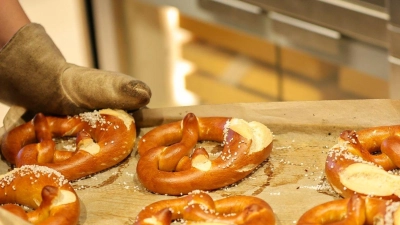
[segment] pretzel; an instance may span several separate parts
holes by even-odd
[[[69,180],[75,180],[109,168],[119,163],[124,159],[132,152],[136,136],[135,121],[129,114],[122,110],[117,110],[106,109],[98,111],[84,113],[71,117],[65,117],[45,116],[39,112],[32,120],[9,131],[3,138],[1,149],[3,155],[6,160],[17,167],[34,164],[50,167],[60,172]],[[59,149],[56,145],[55,138],[64,138],[66,137],[76,137],[76,146],[71,149]]]
[[[36,165],[27,165],[15,169],[5,174],[0,176],[0,203],[2,208],[33,224],[46,225],[44,224],[70,225],[77,224],[79,219],[80,211],[80,205],[78,197],[67,179],[59,172],[50,168]],[[31,209],[27,213],[20,205]]]
[[[374,196],[386,199],[400,200],[400,177],[396,174],[400,164],[400,126],[383,126],[354,131],[347,130],[341,133],[338,143],[329,150],[325,166],[325,171],[327,179],[336,192],[345,197],[349,197],[355,193],[368,196]]]
[[[137,166],[137,173],[139,181],[150,191],[161,194],[177,195],[186,194],[194,190],[214,190],[234,183],[244,178],[257,168],[260,164],[268,158],[272,149],[272,133],[266,126],[258,122],[247,122],[241,119],[220,117],[210,117],[198,118],[192,113],[188,113],[183,120],[165,124],[155,128],[144,135],[138,143],[138,152],[140,156]],[[194,149],[198,141],[208,141],[221,142],[224,147],[220,154],[212,160],[205,148],[198,148]]]
[[[168,199],[155,202],[143,208],[138,215],[136,219],[135,225],[148,225],[153,224],[168,225],[177,220],[186,222],[185,224],[207,224],[256,225],[271,225],[275,224],[275,219],[273,211],[269,204],[257,197],[245,196],[232,196],[214,201],[211,196],[204,192],[200,191],[195,191],[185,196],[172,199]]]
[[[356,194],[352,196],[344,199],[338,199],[315,206],[304,213],[297,222],[297,225],[308,225],[313,224],[317,225],[330,224],[350,224],[354,225],[373,224],[396,224],[394,225],[400,224],[400,202],[396,202],[389,200],[383,200],[381,199],[362,196]]]

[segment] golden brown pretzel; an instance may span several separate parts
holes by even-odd
[[[72,180],[84,177],[111,167],[122,161],[132,152],[136,136],[136,131],[134,119],[128,114],[121,110],[104,109],[103,110],[80,114],[79,116],[67,117],[63,117],[45,116],[39,113],[32,120],[9,131],[3,138],[1,149],[3,155],[6,160],[18,167],[29,164],[34,164],[46,166],[57,170],[63,174],[67,179]],[[65,137],[76,137],[76,147],[71,151],[60,150],[56,149],[54,138]]]
[[[325,168],[326,177],[336,192],[345,197],[349,197],[355,193],[362,195],[379,197],[387,199],[399,200],[400,192],[400,178],[396,173],[395,169],[399,168],[400,152],[400,126],[384,126],[365,129],[358,131],[344,131],[340,136],[338,144],[332,147],[328,153]]]
[[[356,195],[354,195],[348,198],[335,200],[313,207],[304,213],[297,222],[297,225],[306,225],[341,224],[345,225],[348,224],[354,225],[375,224],[393,224],[397,225],[400,224],[400,202],[396,202],[389,200],[385,200]]]
[[[50,224],[65,225],[72,225],[78,223],[80,212],[80,205],[78,197],[72,187],[62,174],[57,171],[50,168],[36,165],[27,165],[15,169],[5,174],[0,176],[0,203],[2,208],[7,210],[23,219],[35,224],[46,225]],[[32,209],[27,212],[18,205],[21,205]]]
[[[235,183],[248,175],[264,161],[269,157],[272,149],[272,134],[268,128],[259,122],[249,122],[235,118],[212,117],[198,118],[193,114],[189,112],[182,121],[165,124],[155,128],[144,135],[138,143],[138,150],[140,157],[137,167],[137,174],[140,181],[147,189],[155,193],[175,195],[186,194],[194,190],[214,190]],[[194,149],[198,141],[213,141],[223,143],[224,148],[218,157],[212,160],[203,148]]]
[[[212,224],[226,224],[237,225],[241,224],[245,225],[271,225],[275,224],[275,219],[273,211],[269,204],[257,197],[245,196],[232,196],[214,201],[211,196],[204,192],[199,191],[195,191],[186,196],[172,199],[155,202],[145,207],[137,216],[135,225],[151,225],[149,224],[169,225],[171,221],[180,220],[184,220],[188,224]]]

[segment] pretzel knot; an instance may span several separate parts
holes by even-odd
[[[270,130],[264,125],[258,122],[247,122],[241,119],[220,117],[210,117],[198,118],[192,113],[188,113],[182,121],[165,124],[155,128],[144,135],[138,143],[138,152],[140,156],[137,167],[137,174],[140,181],[147,189],[155,193],[175,195],[186,194],[194,190],[214,190],[234,183],[244,178],[257,168],[260,164],[268,158],[271,152],[273,136]],[[211,157],[205,149],[196,147],[198,141],[210,141],[222,143],[223,148],[219,155]]]
[[[3,155],[6,160],[17,167],[24,165],[40,165],[52,168],[62,173],[67,179],[72,180],[78,179],[95,173],[111,167],[119,163],[124,159],[132,152],[136,136],[135,121],[129,114],[122,110],[117,110],[106,109],[98,111],[90,112],[71,117],[63,117],[45,116],[39,112],[32,120],[11,130],[3,137],[1,149]],[[67,146],[60,145],[56,143],[57,139],[69,138],[76,139],[75,144]]]
[[[149,224],[169,225],[173,221],[178,220],[182,220],[186,222],[185,224],[206,224],[212,224],[259,225],[271,225],[275,224],[275,219],[273,211],[269,204],[262,200],[256,197],[246,196],[232,196],[214,201],[209,194],[199,191],[195,191],[186,196],[173,199],[163,200],[153,203],[145,207],[137,216],[135,225],[151,225]]]
[[[308,225],[312,224],[316,225],[341,224],[362,225],[367,224],[400,224],[400,202],[396,202],[389,200],[385,200],[357,195],[352,196],[344,199],[338,199],[315,206],[304,213],[297,222],[297,225]]]
[[[349,197],[356,193],[363,195],[380,197],[386,199],[391,199],[398,200],[400,195],[400,178],[397,171],[400,166],[400,126],[383,126],[365,129],[358,131],[345,131],[341,133],[338,144],[332,147],[328,154],[325,166],[325,171],[327,179],[336,192],[345,197]]]
[[[80,211],[80,205],[78,197],[72,187],[62,174],[57,171],[46,167],[34,165],[28,165],[15,169],[0,177],[0,203],[2,208],[33,224],[49,224],[70,225],[78,223]],[[30,208],[26,213],[20,205]]]

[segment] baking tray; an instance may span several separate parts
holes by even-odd
[[[192,112],[198,117],[217,116],[235,117],[244,119],[248,121],[258,121],[268,126],[274,134],[273,150],[268,160],[264,163],[252,174],[234,185],[209,192],[211,196],[215,199],[236,195],[245,195],[256,196],[263,199],[270,204],[274,211],[278,224],[287,225],[296,223],[297,219],[308,209],[314,206],[337,198],[324,179],[324,164],[327,152],[337,141],[340,132],[346,129],[360,129],[365,127],[400,124],[400,100],[375,99],[377,100],[357,100],[289,102],[245,103],[146,109],[142,109],[132,113],[135,119],[138,131],[137,140],[152,128],[165,123],[181,120],[187,113]],[[139,157],[135,148],[130,156],[117,166],[84,179],[72,182],[81,202],[81,214],[79,224],[133,224],[138,213],[145,206],[158,200],[174,198],[174,196],[160,195],[148,192],[139,182],[136,175],[136,167]],[[15,110],[7,114],[4,125],[10,128],[15,124],[20,123],[21,111]],[[10,168],[3,160],[0,164],[0,172],[5,173]],[[215,148],[217,143],[206,143],[207,149]]]

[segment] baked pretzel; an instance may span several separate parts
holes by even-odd
[[[384,225],[400,224],[400,202],[396,202],[389,200],[385,200],[357,195],[354,195],[348,198],[335,200],[313,207],[304,213],[297,222],[297,225],[304,225],[343,224],[360,225],[369,224],[386,224]]]
[[[344,197],[349,197],[356,193],[361,195],[372,196],[388,199],[399,200],[400,192],[400,176],[396,175],[398,169],[400,165],[400,126],[382,126],[355,131],[347,130],[341,133],[338,144],[332,147],[328,153],[325,167],[325,171],[327,179],[336,192]]]
[[[46,224],[69,225],[77,224],[79,219],[80,211],[80,205],[78,197],[67,179],[59,172],[50,168],[36,165],[27,165],[15,169],[0,177],[0,203],[2,208],[33,224],[48,225]],[[28,213],[20,205],[29,208]]]
[[[182,121],[165,124],[155,128],[144,135],[138,143],[138,151],[140,158],[137,165],[137,174],[140,182],[150,191],[161,194],[177,195],[186,194],[194,190],[214,190],[235,183],[248,175],[270,156],[272,148],[272,133],[266,126],[258,122],[252,122],[248,123],[244,120],[235,118],[213,117],[198,118],[192,113],[188,113]],[[203,148],[194,148],[199,141],[208,141],[221,142],[224,146],[222,152],[214,159],[210,159],[207,151]]]
[[[30,164],[35,164],[49,167],[55,169],[60,172],[69,180],[79,179],[111,167],[119,163],[124,159],[132,152],[136,136],[135,120],[129,114],[122,110],[117,110],[106,109],[98,111],[84,113],[71,117],[64,117],[46,116],[40,113],[35,115],[32,120],[9,131],[3,138],[1,149],[3,155],[6,160],[17,167]],[[76,137],[76,145],[70,150],[56,148],[55,138],[62,138],[65,137]]]
[[[214,201],[211,196],[204,192],[198,191],[194,191],[187,196],[155,202],[145,207],[138,215],[136,219],[135,225],[149,225],[151,224],[168,225],[177,220],[187,222],[184,224],[209,224],[256,225],[271,225],[275,224],[275,219],[273,211],[269,204],[257,197],[245,196],[232,196]]]

